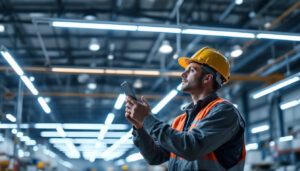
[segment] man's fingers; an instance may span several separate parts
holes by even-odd
[[[128,103],[132,104],[133,105],[137,103],[137,101],[133,99],[129,96],[127,96],[126,101]]]
[[[128,117],[127,120],[134,125],[138,125],[139,123],[139,122],[130,117]]]
[[[147,101],[143,95],[141,98],[141,99],[144,105],[145,104],[149,109],[150,107],[150,106],[148,102]]]
[[[131,118],[129,113],[128,113],[126,113],[125,116],[128,121],[132,124],[134,125],[138,125],[140,123],[134,119],[132,117]]]

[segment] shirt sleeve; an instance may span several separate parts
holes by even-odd
[[[163,148],[151,138],[143,128],[137,130],[135,129],[133,129],[133,141],[135,145],[139,150],[144,158],[148,163],[152,165],[156,165],[161,164],[169,160],[170,154],[170,152],[169,152]]]
[[[237,111],[234,109],[233,105],[227,102],[222,102],[213,107],[210,112],[205,118],[198,122],[195,128],[188,132],[181,132],[173,129],[168,125],[160,121],[152,115],[147,116],[143,123],[144,130],[165,149],[175,154],[188,160],[195,160],[215,150],[223,144],[230,140],[234,135],[236,135],[240,127]]]

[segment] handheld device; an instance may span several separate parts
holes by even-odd
[[[131,97],[135,100],[137,100],[137,99],[133,90],[127,81],[125,81],[121,84],[121,88],[125,93],[126,95]]]

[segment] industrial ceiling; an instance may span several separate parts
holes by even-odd
[[[50,22],[60,19],[64,21],[76,21],[94,23],[100,23],[111,22],[115,24],[131,24],[187,27],[191,26],[212,29],[240,30],[254,32],[278,32],[294,34],[300,32],[300,3],[296,0],[283,1],[269,0],[246,0],[241,5],[232,0],[191,0],[187,1],[155,0],[45,0],[1,0],[0,5],[0,24],[5,28],[0,34],[0,46],[4,46],[8,50],[23,69],[28,77],[34,76],[33,83],[38,90],[40,95],[47,99],[48,104],[51,109],[51,114],[46,114],[39,105],[36,96],[32,95],[27,88],[23,87],[24,93],[21,123],[30,128],[23,131],[29,136],[40,144],[44,144],[60,156],[69,160],[60,148],[54,142],[60,135],[54,135],[56,130],[52,128],[38,128],[37,123],[51,123],[66,124],[64,128],[68,137],[74,140],[87,139],[97,140],[100,128],[82,130],[80,126],[67,129],[67,124],[104,124],[107,115],[111,112],[115,114],[112,126],[103,140],[108,148],[117,140],[128,132],[131,128],[124,116],[124,106],[118,110],[113,107],[121,91],[120,85],[124,80],[134,85],[136,94],[145,95],[153,108],[167,93],[176,88],[181,81],[180,74],[183,70],[177,63],[177,56],[190,56],[199,49],[205,46],[210,46],[220,50],[228,56],[231,64],[231,82],[225,86],[219,93],[225,98],[233,98],[246,91],[252,91],[267,84],[277,81],[287,75],[299,72],[299,41],[232,37],[175,33],[150,32],[107,29],[90,29],[53,27]],[[16,115],[18,110],[19,77],[13,71],[2,56],[0,62],[0,84],[2,91],[2,111]],[[189,95],[179,92],[176,97],[159,112],[156,116],[164,121],[169,122],[182,112],[179,106],[189,101]],[[85,166],[104,164],[101,155],[91,164],[82,152],[80,159],[69,159],[74,162],[84,159]],[[136,149],[129,143],[122,154],[108,162],[112,162],[125,157]],[[158,50],[165,41],[173,47],[171,53],[162,53]],[[231,52],[237,48],[242,49],[242,54],[238,57],[232,57]],[[69,72],[59,71],[55,72],[53,68],[74,69],[82,70]],[[91,51],[88,46],[96,42],[99,46],[97,50]],[[133,75],[134,71],[154,71],[149,75],[142,73]],[[89,131],[86,136],[80,137],[75,133]],[[2,124],[12,124],[3,117]],[[50,132],[54,137],[42,136]],[[81,148],[79,144],[75,143],[77,148]],[[277,77],[271,74],[279,74]]]

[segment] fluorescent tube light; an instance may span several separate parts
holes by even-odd
[[[257,99],[263,96],[280,89],[284,87],[294,83],[300,80],[299,76],[298,75],[300,74],[295,74],[298,76],[293,76],[278,82],[271,85],[254,94],[252,97],[253,99]]]
[[[125,164],[125,160],[124,159],[120,159],[118,160],[114,163],[118,166],[124,165]]]
[[[12,122],[16,122],[16,118],[11,114],[7,113],[9,114],[6,114],[6,118]]]
[[[130,155],[126,158],[126,162],[132,162],[137,161],[143,159],[143,155],[142,157],[141,153],[135,153]]]
[[[17,128],[17,125],[15,124],[0,124],[0,129],[13,129]],[[22,124],[19,126],[23,129],[28,129],[29,128],[29,124]]]
[[[19,76],[23,75],[24,73],[23,71],[14,59],[10,54],[9,52],[5,51],[3,47],[1,49],[1,53],[2,55],[9,64]]]
[[[178,91],[176,90],[172,90],[169,94],[162,99],[152,110],[153,115],[154,114],[157,114],[169,101],[177,95]]]
[[[35,145],[33,148],[33,151],[36,151],[34,152],[38,151],[39,147],[38,149],[38,146]]]
[[[61,125],[62,124],[56,123],[35,123],[33,127],[37,129],[55,129]]]
[[[60,163],[63,163],[61,164],[70,169],[74,168],[73,167],[73,166],[70,162],[64,161]]]
[[[14,128],[10,131],[14,134],[17,134],[17,129]]]
[[[246,147],[246,151],[253,150],[257,150],[258,148],[258,144],[256,143],[250,143],[252,144],[247,144]]]
[[[114,30],[120,30],[131,31],[135,31],[137,30],[137,26],[133,25],[129,25],[113,24],[103,24],[91,23],[75,22],[71,22],[57,21],[53,21],[52,24],[53,27],[58,27],[75,28],[80,28],[93,29],[97,29]]]
[[[24,143],[28,146],[35,146],[36,145],[36,141],[34,140],[30,140],[28,141],[27,141]]]
[[[125,102],[126,96],[123,92],[121,95],[120,93],[114,105],[114,108],[118,110],[122,108],[123,103]]]
[[[66,132],[64,131],[67,137],[79,137],[94,138],[98,137],[99,133],[99,131],[68,131]],[[40,137],[61,137],[61,135],[57,132],[59,131],[42,131],[40,135],[42,136]],[[108,138],[119,138],[126,134],[128,132],[106,132],[105,136]]]
[[[183,90],[182,89],[182,83],[180,83],[177,87],[176,89],[179,91]]]
[[[225,31],[210,30],[198,29],[184,29],[182,32],[182,33],[187,34],[196,34],[200,35],[215,36],[233,37],[248,38],[255,38],[255,34],[251,33],[241,32]]]
[[[258,35],[257,33],[257,38],[260,39],[270,39],[283,40],[298,41],[300,41],[300,34],[299,36],[287,35],[281,34],[283,35],[277,34],[271,34],[259,33]]]
[[[17,137],[19,137],[19,138],[23,136],[23,133],[21,132],[17,132]]]
[[[100,132],[98,136],[99,141],[100,140],[103,140],[106,132],[107,132],[108,128],[107,127],[103,127]]]
[[[45,101],[46,100],[42,97],[38,97],[38,101],[40,104],[42,108],[45,112],[45,113],[49,114],[51,111],[51,110],[48,105]]]
[[[26,141],[30,141],[30,138],[27,136],[22,136],[20,139],[20,141],[25,142]]]
[[[5,30],[5,28],[3,24],[0,24],[0,32],[4,32]]]
[[[46,149],[45,148],[45,153],[49,156],[53,158],[57,157],[56,156],[56,154],[50,150]]]
[[[60,126],[56,128],[57,131],[61,137],[66,137],[67,136],[65,132],[61,126]]]
[[[105,121],[105,125],[110,126],[114,119],[115,115],[113,113],[109,113]]]
[[[286,137],[281,137],[279,138],[279,142],[282,142],[289,141],[293,140],[293,136],[284,136]]]
[[[80,158],[80,154],[71,140],[67,139],[67,140],[66,144],[69,149],[70,149],[71,153],[66,153],[69,158]]]
[[[296,100],[294,100],[286,103],[282,103],[280,106],[281,110],[285,110],[291,108],[300,104],[300,99]]]
[[[101,130],[99,134],[98,139],[100,140],[104,139],[104,137],[110,126],[114,119],[115,115],[113,113],[109,113],[105,121],[105,125]]]
[[[33,95],[37,95],[40,93],[38,91],[34,86],[27,76],[23,75],[22,74],[21,78],[24,83],[29,90],[30,90]]]
[[[123,136],[112,145],[108,148],[106,148],[108,149],[101,154],[101,155],[103,158],[107,156],[113,152],[121,145],[127,142],[130,137],[132,137],[132,129],[129,131]]]
[[[179,28],[166,27],[162,27],[156,26],[158,27],[152,26],[138,26],[137,29],[139,31],[153,32],[157,32],[172,33],[181,33],[181,29]]]
[[[78,144],[87,144],[94,145],[94,148],[97,142],[99,142],[99,140],[96,138],[76,138],[70,139],[72,138],[65,139],[67,138],[50,138],[49,141],[52,144],[59,144],[66,143],[67,140],[71,140],[73,143]],[[114,144],[120,141],[120,139],[115,139],[115,138],[113,139],[104,139],[100,141],[102,142],[108,144]],[[124,140],[120,143],[118,144],[127,145],[132,145],[133,143],[131,139],[128,139]],[[126,135],[122,136],[123,137]]]
[[[253,133],[253,134],[265,131],[269,130],[269,125],[264,125],[262,126],[256,127],[251,129],[251,133]]]
[[[104,124],[86,124],[74,123],[70,123],[68,124],[62,124],[62,125],[63,129],[76,130],[100,130],[103,126],[104,128]],[[60,123],[59,123],[37,123],[33,125],[34,128],[39,129],[57,129],[55,128],[61,125]],[[129,126],[126,124],[111,124],[110,126],[110,130],[127,130]],[[14,128],[16,127],[15,123],[14,125],[6,125],[0,124],[0,128]],[[27,126],[28,128],[28,125]]]

